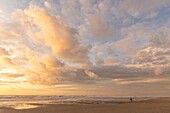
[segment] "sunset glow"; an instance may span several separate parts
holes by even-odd
[[[125,96],[133,95],[134,96],[165,96],[170,95],[170,0],[0,0],[0,95],[102,95]]]

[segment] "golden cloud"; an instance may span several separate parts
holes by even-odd
[[[28,66],[23,71],[22,69],[22,74],[27,76],[29,77],[28,81],[34,84],[38,84],[51,85],[56,84],[58,80],[62,79],[62,76],[64,72],[64,64],[62,63],[57,59],[53,56],[51,56],[49,55],[40,57],[38,53],[35,52],[30,50],[31,49],[27,49],[26,56],[28,60],[27,64]]]
[[[6,49],[0,47],[0,56],[5,55],[5,56],[10,54],[8,52]]]
[[[23,11],[17,11],[15,15],[19,15],[23,17],[23,19],[20,19],[21,23],[23,23],[31,25],[30,29],[27,31],[25,32],[29,32],[29,36],[31,33],[31,37],[34,39],[35,39],[41,43],[44,44],[52,49],[57,56],[67,61],[77,63],[90,63],[88,55],[88,51],[92,47],[83,45],[78,38],[79,35],[77,34],[76,30],[66,25],[61,19],[49,14],[45,9],[38,6],[32,6],[32,5],[27,9],[26,9]],[[27,21],[28,22],[25,22],[25,18]]]
[[[98,75],[93,72],[89,71],[90,70],[86,70],[84,71],[87,75],[88,76],[91,78],[96,79],[98,78]]]

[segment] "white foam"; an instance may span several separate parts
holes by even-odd
[[[28,109],[37,108],[39,106],[27,104],[23,103],[24,104],[19,104],[13,107],[15,109]]]

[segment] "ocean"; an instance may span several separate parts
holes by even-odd
[[[26,109],[35,108],[43,105],[52,104],[111,104],[123,102],[130,102],[130,98],[134,99],[132,100],[134,101],[138,101],[152,99],[151,97],[124,97],[106,96],[44,96],[35,95],[31,96],[0,96],[0,107],[10,107],[16,109]]]

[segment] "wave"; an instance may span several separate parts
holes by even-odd
[[[51,104],[107,104],[121,102],[130,102],[130,98],[133,98],[133,101],[138,101],[150,99],[154,99],[151,97],[124,97],[118,96],[120,97],[110,96],[61,96],[45,96],[33,95],[31,96],[0,96],[0,107],[12,107],[16,109],[17,109],[17,106],[23,106],[20,108],[24,108],[23,105],[28,107],[30,108],[32,107],[36,107],[35,105]],[[33,104],[34,104],[34,106],[32,105]]]

